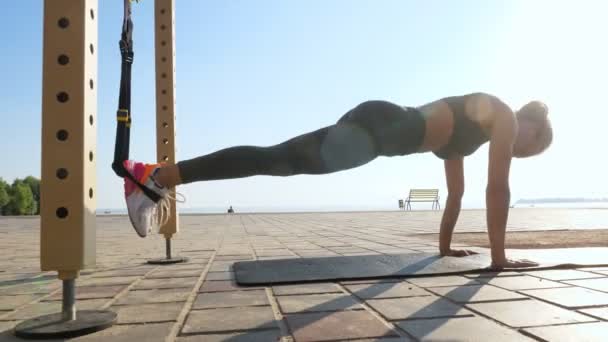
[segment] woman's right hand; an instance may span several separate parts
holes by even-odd
[[[519,268],[532,267],[539,266],[539,263],[530,260],[524,259],[505,259],[504,261],[500,262],[492,262],[491,267],[493,269],[497,269],[499,270],[505,268]]]

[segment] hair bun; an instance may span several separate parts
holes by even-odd
[[[546,104],[540,101],[535,100],[528,103],[522,107],[519,111],[519,113],[520,113],[527,117],[547,117],[548,115],[548,108]]]

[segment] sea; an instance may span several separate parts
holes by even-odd
[[[232,207],[236,213],[294,213],[317,212],[354,212],[377,211],[394,211],[400,209],[396,206],[329,206],[245,206],[241,207],[237,206]],[[512,205],[512,208],[551,208],[574,209],[608,209],[608,201],[604,202],[570,202],[534,203],[518,204]],[[221,214],[227,212],[228,207],[178,207],[179,214]],[[127,215],[126,209],[120,208],[101,208],[97,210],[97,215]],[[424,211],[432,209],[430,203],[413,203],[411,209],[415,211],[422,210]],[[461,208],[464,210],[475,210],[484,209],[484,207],[477,205],[465,205]]]

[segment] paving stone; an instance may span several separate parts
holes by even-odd
[[[220,256],[216,256],[214,260],[221,261],[243,261],[254,260],[253,256],[249,255],[218,255]]]
[[[110,277],[94,278],[90,278],[84,279],[80,281],[76,281],[77,286],[100,286],[123,285],[128,285],[141,278],[138,276],[124,276],[122,277]]]
[[[205,281],[198,292],[221,292],[225,291],[250,290],[254,290],[263,289],[263,287],[242,287],[237,284],[234,280],[230,281]]]
[[[509,290],[519,290],[534,289],[551,288],[568,287],[571,285],[568,285],[549,280],[546,280],[526,275],[518,277],[505,277],[486,279],[482,278],[476,279],[480,282],[500,287]]]
[[[118,316],[117,324],[143,323],[155,323],[172,321],[176,321],[185,303],[154,303],[152,304],[124,305],[117,305],[110,307],[111,310],[116,312]]]
[[[529,275],[546,279],[558,281],[563,280],[573,280],[580,279],[599,278],[603,276],[594,273],[577,270],[543,270],[541,271],[536,271],[524,272]]]
[[[555,304],[570,308],[575,308],[608,305],[608,293],[601,292],[577,287],[571,287],[569,288],[560,288],[550,289],[532,290],[520,291],[521,293]]]
[[[199,277],[203,273],[204,269],[187,269],[177,270],[165,269],[161,269],[154,271],[147,276],[146,279],[165,278],[169,278],[192,277]]]
[[[466,274],[463,276],[470,279],[483,278],[506,277],[515,276],[521,276],[525,274],[517,272],[511,271],[505,271],[503,272],[486,272],[475,274]]]
[[[31,283],[24,285],[19,285],[4,287],[0,287],[0,295],[9,295],[32,294],[47,294],[53,292],[61,287],[61,283],[58,281],[45,281],[43,282],[35,283]]]
[[[3,319],[10,320],[24,320],[48,314],[61,312],[62,306],[61,301],[52,301],[46,302],[40,302],[28,305],[17,311],[12,313]],[[77,301],[76,306],[77,310],[81,310],[98,309],[109,301],[109,299],[92,299],[90,300],[81,300]]]
[[[112,298],[127,287],[126,285],[116,285],[112,286],[76,286],[76,300],[89,299]],[[60,291],[44,300],[61,300],[63,295],[61,291]]]
[[[388,283],[370,284],[346,285],[346,288],[356,296],[362,299],[383,298],[396,298],[401,297],[424,296],[432,295],[423,289],[412,284],[404,282],[400,282],[398,283]]]
[[[343,281],[339,283],[343,285],[362,284],[369,284],[384,283],[388,283],[401,282],[404,280],[397,278],[385,278],[381,279],[369,279],[357,280]]]
[[[352,296],[341,294],[318,294],[314,295],[306,295],[282,296],[276,297],[282,312],[286,313],[305,312],[334,311],[364,309]]]
[[[273,289],[273,293],[278,296],[285,295],[308,294],[336,293],[343,293],[335,284],[329,283],[319,283],[317,284],[305,284],[295,285],[275,286],[271,289]]]
[[[273,328],[272,330],[252,331],[246,331],[237,333],[223,334],[213,334],[195,335],[178,337],[175,342],[197,342],[201,341],[208,342],[222,342],[226,341],[235,342],[265,342],[280,341],[281,337],[281,331]]]
[[[154,303],[177,302],[182,302],[186,301],[191,291],[190,289],[154,289],[150,290],[131,290],[125,295],[118,299],[115,303],[117,305],[124,305],[143,304]]]
[[[446,297],[455,302],[462,303],[485,302],[489,301],[506,300],[526,299],[527,297],[517,293],[492,286],[486,285],[471,285],[469,286],[447,287],[441,287],[429,288],[430,291],[438,295]]]
[[[523,331],[546,341],[557,342],[575,341],[596,342],[605,342],[608,336],[608,322],[598,322],[594,323],[585,323],[545,327],[528,328]]]
[[[143,276],[152,270],[153,268],[148,267],[144,268],[130,268],[111,270],[95,272],[90,276],[94,278],[101,277],[111,277],[134,276]]]
[[[29,295],[22,295],[4,296],[0,296],[0,310],[6,311],[8,310],[12,310],[18,307],[31,302],[45,295],[39,294],[31,294]]]
[[[486,341],[501,342],[534,341],[534,340],[521,334],[514,330],[502,326],[482,317],[475,316],[475,317],[444,318],[413,320],[395,322],[395,324],[411,335],[422,341]]]
[[[592,316],[603,319],[608,321],[608,307],[604,307],[606,308],[598,308],[582,309],[577,311],[579,311]]]
[[[398,335],[392,330],[367,311],[363,310],[361,311],[348,311],[319,313],[291,314],[286,316],[287,323],[296,341],[322,341],[385,337],[397,337]]]
[[[257,306],[266,305],[270,305],[265,290],[253,290],[251,291],[235,291],[223,292],[201,293],[198,295],[193,305],[193,309],[223,308],[232,307]]]
[[[209,270],[211,272],[229,272],[233,271],[233,266],[234,262],[232,261],[214,261]]]
[[[600,291],[607,292],[608,292],[608,277],[604,277],[606,278],[591,279],[587,280],[579,280],[565,281],[565,283],[573,285],[578,286],[584,287]]]
[[[0,337],[2,337],[1,333],[7,331],[11,330],[17,325],[19,321],[0,321]],[[1,338],[0,340],[2,340]]]
[[[521,301],[499,302],[487,303],[467,304],[468,307],[507,325],[513,327],[526,327],[546,325],[587,322],[594,321],[593,319],[575,312],[535,300],[525,300]]]
[[[240,331],[252,329],[276,329],[278,326],[271,307],[265,306],[260,307],[230,308],[223,308],[204,310],[194,310],[189,313],[186,321],[181,332],[188,334],[197,333],[224,332]]]
[[[471,312],[458,305],[452,303],[444,299],[433,296],[425,296],[423,297],[413,297],[390,299],[376,299],[366,301],[370,306],[389,320],[401,320],[419,318],[457,317],[462,316],[472,316]]]
[[[69,341],[82,342],[93,342],[97,341],[102,342],[110,341],[115,342],[131,342],[135,341],[140,342],[164,342],[170,333],[174,323],[171,322],[167,323],[136,324],[132,325],[115,325],[107,329],[91,334],[72,339]]]
[[[234,280],[235,276],[233,272],[208,272],[205,278],[206,281],[219,280]]]
[[[306,251],[308,252],[299,252],[295,253],[302,257],[309,258],[320,257],[324,257],[339,256],[339,254],[337,253],[332,252],[328,251],[320,252],[310,252]]]
[[[407,279],[407,281],[418,286],[423,287],[451,286],[455,286],[468,285],[479,284],[476,280],[469,279],[465,277],[459,276],[439,276],[437,277],[429,277],[413,278]]]
[[[187,278],[182,278],[160,279],[144,279],[139,282],[133,289],[162,289],[185,288],[192,288],[195,284],[198,278],[194,277],[189,277]]]

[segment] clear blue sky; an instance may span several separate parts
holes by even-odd
[[[418,105],[446,96],[476,91],[493,92],[515,108],[534,98],[548,103],[555,131],[554,145],[542,157],[514,161],[511,181],[514,200],[523,197],[607,195],[604,135],[608,123],[605,103],[608,53],[604,35],[608,25],[602,16],[608,6],[602,1],[557,2],[551,1],[360,1],[356,0],[272,1],[210,1],[176,0],[177,108],[178,159],[190,158],[233,145],[270,145],[332,123],[353,106],[366,99],[383,99],[406,105]],[[189,201],[183,207],[226,207],[331,208],[343,205],[359,208],[393,208],[411,187],[439,187],[445,198],[442,161],[427,154],[395,158],[380,158],[360,168],[324,176],[258,177],[187,185],[179,188]],[[14,1],[9,12],[0,23],[0,37],[5,43],[0,59],[2,74],[0,114],[4,133],[0,176],[9,181],[28,175],[40,176],[42,1]],[[122,183],[111,170],[119,79],[119,54],[117,45],[120,35],[122,1],[101,1],[99,10],[98,151],[98,208],[123,208]],[[134,7],[136,56],[134,68],[133,101],[132,158],[150,162],[155,159],[153,0],[145,0]],[[466,188],[465,206],[483,207],[487,165],[487,146],[465,161]]]

